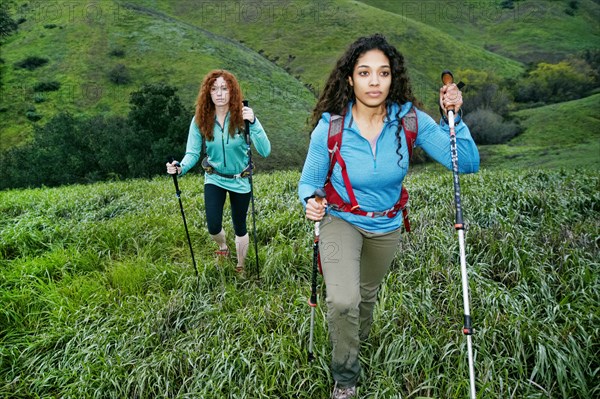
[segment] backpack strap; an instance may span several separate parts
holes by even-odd
[[[402,186],[399,198],[392,208],[384,211],[374,212],[367,212],[361,209],[355,197],[345,164],[340,152],[342,141],[344,122],[344,117],[339,115],[332,115],[330,121],[328,136],[328,150],[330,154],[330,165],[325,184],[325,189],[327,201],[337,210],[370,217],[377,217],[386,216],[392,218],[396,216],[399,211],[402,211],[403,217],[403,223],[406,231],[410,233],[410,225],[408,217],[408,206],[409,194],[403,184]],[[418,121],[415,109],[412,106],[406,115],[401,120],[401,121],[407,144],[409,156],[409,161],[412,157],[412,150],[416,141],[418,130]],[[330,179],[336,162],[340,164],[341,172],[350,202],[350,204],[344,202],[331,183]]]
[[[412,151],[415,145],[418,132],[418,120],[415,108],[411,107],[410,109],[401,120],[407,144],[407,148],[409,155],[409,163],[412,159]],[[404,206],[400,209],[402,209],[404,227],[407,232],[411,232],[408,216],[408,203],[409,195],[404,185],[402,185],[400,200],[402,203],[404,197]]]
[[[418,129],[418,121],[416,111],[414,107],[411,107],[410,109],[401,120],[407,143],[409,156],[409,160],[413,159],[412,158],[412,151],[414,147],[416,141]]]
[[[328,136],[328,148],[330,155],[330,166],[326,181],[328,183],[334,168],[336,162],[340,165],[342,177],[347,190],[351,206],[349,210],[358,209],[359,205],[355,197],[347,171],[345,162],[342,157],[340,151],[342,140],[344,124],[344,117],[339,115],[332,115],[330,121]]]

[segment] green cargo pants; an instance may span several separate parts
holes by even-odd
[[[342,387],[356,386],[360,373],[359,350],[361,341],[367,338],[372,325],[374,309],[380,284],[388,271],[397,249],[401,234],[400,229],[387,233],[370,233],[334,216],[326,215],[321,223],[319,248],[326,290],[327,315],[329,330],[329,336],[332,346],[332,359],[331,366],[333,378]]]

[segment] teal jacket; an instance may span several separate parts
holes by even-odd
[[[364,211],[383,211],[392,207],[399,198],[402,183],[409,167],[409,159],[405,135],[401,134],[402,146],[400,151],[402,159],[396,151],[398,145],[395,133],[402,118],[413,105],[408,103],[401,105],[393,104],[388,110],[383,129],[377,141],[376,149],[373,153],[370,143],[360,133],[352,117],[352,102],[348,106],[344,124],[343,139],[340,152],[346,164],[347,170],[357,200]],[[305,207],[307,198],[311,196],[317,188],[323,187],[328,173],[330,156],[327,145],[330,114],[325,112],[312,133],[308,152],[298,187],[299,198]],[[438,124],[423,111],[416,109],[418,120],[418,135],[414,146],[421,148],[435,160],[451,171],[452,165],[450,146],[449,126],[442,121]],[[459,173],[473,173],[478,171],[480,160],[478,150],[465,123],[459,121],[456,127],[456,135]],[[331,214],[369,232],[384,233],[400,228],[402,224],[402,214],[400,211],[394,218],[384,217],[373,218],[329,209]],[[337,163],[330,178],[333,186],[345,202],[349,202],[340,167]]]
[[[248,150],[243,131],[238,132],[232,138],[229,134],[229,113],[227,113],[223,127],[217,122],[216,117],[213,132],[215,138],[211,141],[206,141],[206,151],[209,163],[218,171],[223,174],[234,175],[241,173],[249,164]],[[188,172],[200,159],[202,144],[202,138],[194,116],[190,125],[185,155],[181,163],[182,175]],[[228,190],[239,193],[247,193],[251,190],[249,178],[228,178],[205,173],[205,184],[213,184]],[[263,157],[267,157],[271,151],[271,144],[262,126],[256,117],[254,123],[250,123],[250,138],[258,153]]]

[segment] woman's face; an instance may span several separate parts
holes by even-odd
[[[359,57],[354,68],[352,76],[348,78],[350,84],[353,88],[357,103],[372,108],[381,107],[384,103],[389,93],[392,81],[391,67],[388,57],[380,50],[374,49],[368,51]]]
[[[227,83],[222,76],[221,76],[216,79],[211,88],[211,98],[216,107],[225,107],[229,105],[230,95]]]

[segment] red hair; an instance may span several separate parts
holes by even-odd
[[[229,107],[230,119],[228,132],[232,138],[236,132],[244,129],[244,122],[242,116],[242,101],[243,97],[241,89],[235,76],[231,73],[225,70],[213,70],[205,76],[200,87],[196,102],[195,121],[199,129],[201,134],[208,141],[212,141],[214,137],[213,133],[216,108],[211,97],[211,89],[217,78],[222,77],[227,84],[230,96],[229,103]]]

